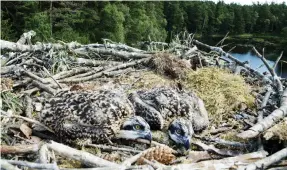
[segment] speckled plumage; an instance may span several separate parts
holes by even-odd
[[[120,128],[125,118],[133,116],[134,112],[132,107],[125,94],[115,90],[101,90],[99,91],[88,92],[70,91],[64,91],[57,94],[44,103],[44,108],[41,113],[41,121],[48,126],[52,128],[61,139],[65,141],[72,141],[78,139],[90,139],[94,142],[99,143],[110,141],[111,139]]]
[[[202,129],[208,126],[209,122],[208,118],[208,114],[204,106],[203,101],[192,92],[184,91],[180,91],[176,89],[164,87],[159,88],[155,88],[150,90],[146,90],[139,91],[132,93],[129,97],[135,108],[136,114],[143,117],[150,125],[152,129],[161,129],[165,127],[169,126],[171,121],[177,118],[184,118],[181,120],[190,121],[192,124],[193,130],[197,131]]]

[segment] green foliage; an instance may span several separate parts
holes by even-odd
[[[125,21],[123,13],[116,8],[118,7],[114,4],[107,4],[101,12],[100,14],[101,16],[100,24],[101,36],[112,40],[118,42],[124,42],[124,33],[125,35],[123,23]]]
[[[55,39],[64,41],[68,42],[75,41],[75,40],[80,43],[87,44],[85,43],[89,43],[89,40],[88,35],[86,35],[83,33],[78,32],[69,27],[61,29],[61,31],[58,31],[54,33],[54,35]]]
[[[50,18],[47,12],[38,12],[40,13],[35,13],[32,17],[28,17],[26,18],[25,29],[26,32],[30,30],[34,30],[36,33],[36,38],[33,40],[38,41],[47,41],[50,37],[51,39],[51,29]]]
[[[282,35],[287,38],[287,27],[284,27],[281,32]]]
[[[2,18],[3,16],[3,12],[1,11],[1,39],[5,40],[9,40],[13,39],[14,35],[14,33],[12,29],[12,25],[10,19],[4,19]]]
[[[248,33],[281,34],[285,35],[284,27],[287,27],[287,10],[286,3],[278,4],[273,3],[269,4],[255,4],[248,6],[243,6],[236,4],[226,4],[222,1],[215,3],[211,1],[201,1],[183,2],[179,1],[149,2],[145,1],[131,2],[117,1],[113,2],[105,1],[46,1],[27,1],[23,2],[17,1],[3,1],[1,5],[1,19],[2,23],[1,32],[1,38],[8,40],[15,41],[19,38],[24,31],[33,30],[37,33],[36,41],[45,41],[51,38],[66,41],[77,41],[81,43],[99,42],[103,38],[108,38],[114,41],[133,44],[139,41],[153,40],[154,41],[170,41],[172,36],[184,31],[192,32],[201,35],[225,34],[228,32],[232,35]]]

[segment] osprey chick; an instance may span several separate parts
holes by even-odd
[[[144,119],[138,116],[134,116],[134,111],[128,99],[124,93],[114,90],[100,90],[94,92],[72,91],[62,91],[57,94],[44,103],[44,107],[40,115],[41,121],[55,131],[56,135],[64,142],[72,142],[78,139],[83,140],[92,140],[93,143],[105,143],[110,141],[115,138],[132,139],[130,140],[141,139],[145,139],[150,141],[151,139],[150,127]]]

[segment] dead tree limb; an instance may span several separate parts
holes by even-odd
[[[285,148],[281,150],[272,155],[260,160],[250,164],[245,167],[244,167],[241,169],[248,170],[253,170],[262,169],[260,168],[265,169],[271,165],[278,162],[283,159],[287,157],[287,148]]]
[[[45,84],[49,84],[50,82],[45,79],[42,78],[36,75],[29,71],[23,70],[22,70],[25,74],[34,80],[35,80],[41,83]]]
[[[218,47],[210,46],[201,42],[197,40],[193,40],[194,45],[195,44],[203,47],[213,51],[216,51],[221,54],[225,56],[233,61],[237,64],[245,68],[250,72],[255,74],[255,75],[263,80],[265,80],[265,82],[270,83],[271,83],[271,80],[264,76],[264,75],[248,66],[243,62],[240,61],[228,53],[224,51],[223,50],[222,48]]]
[[[241,153],[229,150],[220,149],[216,148],[213,146],[207,145],[199,141],[192,141],[191,143],[196,145],[202,148],[203,150],[208,151],[224,156],[236,156],[240,154]]]
[[[1,154],[15,154],[30,153],[34,153],[38,152],[40,146],[38,145],[40,144],[35,144],[31,145],[19,145],[11,146],[5,145],[1,145],[0,150]]]
[[[203,140],[217,144],[225,146],[228,146],[240,148],[246,148],[250,146],[250,144],[243,143],[235,141],[228,141],[223,139],[217,138],[203,137],[195,136],[195,138],[199,138],[199,139]]]
[[[34,45],[26,45],[12,42],[3,40],[0,40],[1,48],[1,50],[17,51],[24,52],[42,51],[48,51],[53,48],[55,50],[60,50],[68,48],[75,48],[79,46],[81,45],[75,42],[72,42],[64,45],[62,44],[54,44],[50,43],[46,44],[42,43],[38,43]]]
[[[196,163],[186,164],[181,164],[169,166],[166,169],[166,170],[172,167],[174,169],[187,169],[191,170],[206,169],[230,169],[235,168],[235,169],[253,162],[259,159],[264,158],[265,158],[268,153],[264,151],[257,151],[259,152],[255,152],[241,155],[234,157],[230,157],[222,159],[216,160],[212,160],[204,161]]]
[[[49,151],[46,144],[44,144],[40,147],[39,152],[39,159],[40,163],[47,164],[48,163],[49,155]]]
[[[280,55],[276,60],[272,69],[275,70],[277,66],[283,55],[283,50]]]
[[[86,52],[91,51],[96,53],[100,55],[110,55],[112,56],[121,58],[126,60],[133,59],[138,59],[150,57],[152,56],[151,54],[147,54],[135,52],[117,51],[118,50],[110,49],[95,48],[91,48],[87,47],[89,48],[82,48],[74,49],[73,51],[76,53],[83,54],[83,52]]]
[[[98,78],[108,73],[109,72],[125,68],[132,66],[134,66],[138,64],[147,62],[151,59],[149,58],[143,58],[138,60],[132,61],[128,63],[121,64],[107,69],[102,71],[102,72],[97,73],[89,76],[77,78],[69,78],[61,80],[58,81],[61,83],[74,83],[88,81]]]
[[[31,162],[23,161],[10,160],[6,160],[2,159],[1,162],[2,160],[7,162],[13,165],[16,165],[26,167],[40,169],[44,169],[59,170],[58,166],[55,163],[51,164],[43,164]]]
[[[124,151],[129,152],[138,153],[142,152],[140,150],[125,148],[121,148],[113,146],[104,145],[94,144],[87,144],[86,146],[94,147],[99,148],[103,150],[112,151]]]
[[[272,92],[272,88],[270,87],[268,87],[267,92],[266,92],[262,101],[259,109],[258,114],[257,122],[262,122],[263,118],[263,116],[265,109],[264,109],[267,104],[268,100],[269,99]],[[261,136],[258,139],[258,147],[259,151],[261,149],[263,149],[262,141]]]
[[[47,85],[46,85],[35,80],[34,81],[33,79],[32,84],[41,89],[53,95],[55,95],[56,94],[56,90],[55,90]]]
[[[4,160],[0,159],[1,170],[3,167],[3,169],[8,170],[20,170],[20,169],[16,167]]]
[[[124,50],[130,52],[137,52],[142,53],[140,52],[145,52],[145,51],[135,48],[129,46],[124,44],[114,44],[106,43],[104,44],[94,44],[82,45],[82,47],[86,47],[99,48],[108,48],[120,50]]]
[[[22,119],[30,123],[33,123],[38,125],[53,133],[55,132],[48,127],[36,120],[21,116],[15,115],[10,115],[6,112],[2,110],[0,110],[1,114],[1,117],[3,113],[3,116],[9,117],[18,118]]]
[[[249,129],[237,135],[239,137],[245,139],[249,138],[253,138],[257,136],[261,133],[268,129],[276,123],[282,119],[286,116],[287,116],[287,87],[283,92],[283,94],[281,98],[281,106],[277,109],[273,111],[270,115],[265,118],[260,122],[259,122]]]
[[[112,66],[120,64],[122,64],[122,62],[113,61],[99,60],[90,59],[82,58],[77,58],[73,61],[76,63],[81,65],[94,66],[99,66],[99,65],[103,66],[108,65]]]
[[[92,69],[88,67],[77,67],[75,68],[74,68],[70,70],[61,72],[55,75],[53,75],[53,78],[58,79],[56,80],[61,79],[72,76],[76,74],[82,73],[88,71],[89,71]]]
[[[32,104],[32,100],[30,96],[26,94],[24,98],[25,102],[25,114],[28,118],[32,118],[33,107]]]
[[[272,76],[274,80],[276,83],[279,93],[282,93],[283,91],[283,86],[281,82],[279,77],[277,75],[275,71],[275,67],[271,68],[271,67],[268,63],[264,56],[265,55],[262,55],[257,51],[255,47],[253,47],[253,50],[256,54],[263,62]],[[263,50],[264,52],[264,49]]]
[[[96,166],[118,167],[119,165],[115,163],[105,160],[94,155],[90,153],[78,150],[62,144],[52,141],[50,141],[47,145],[48,148],[58,153],[59,155],[67,157],[73,159],[77,160],[85,164]]]

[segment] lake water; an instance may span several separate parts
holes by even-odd
[[[229,53],[236,58],[241,61],[249,61],[249,66],[254,69],[262,73],[266,71],[269,73],[266,67],[260,58],[255,55],[253,51],[249,50],[242,50],[242,49]],[[279,62],[276,68],[276,71],[277,75],[283,78],[287,78],[287,64],[282,62]],[[266,57],[268,58],[267,60],[272,68],[275,62],[275,61],[271,59],[275,58],[273,56],[270,60],[270,57]],[[282,58],[284,58],[283,56]],[[275,59],[276,61],[276,58]]]

